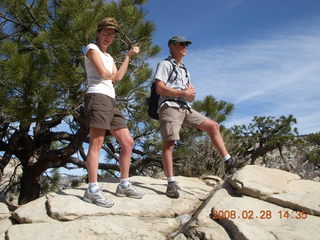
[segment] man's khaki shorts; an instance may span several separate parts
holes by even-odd
[[[175,141],[180,139],[179,133],[181,128],[182,124],[189,126],[193,128],[198,128],[198,126],[208,118],[193,109],[188,110],[187,108],[176,108],[165,105],[160,108],[159,114],[160,130],[163,141]]]
[[[86,123],[88,128],[96,128],[105,129],[109,131],[125,128],[127,128],[126,122],[120,110],[116,107],[115,100],[107,95],[95,93],[86,94],[85,101],[85,107]]]

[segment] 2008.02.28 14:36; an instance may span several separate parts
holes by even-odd
[[[210,218],[214,220],[215,219],[271,219],[276,216],[281,219],[306,219],[308,215],[305,211],[293,211],[289,212],[289,210],[281,210],[276,213],[278,214],[272,214],[274,213],[270,210],[262,210],[258,212],[254,212],[253,210],[244,210],[240,211],[230,210],[214,210],[214,208],[213,207],[210,214]]]

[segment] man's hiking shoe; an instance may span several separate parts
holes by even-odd
[[[226,174],[232,174],[236,172],[237,170],[236,165],[235,167],[236,163],[236,162],[232,157],[226,161],[224,161],[225,171]]]
[[[180,195],[178,190],[182,190],[181,189],[174,180],[173,182],[169,182],[167,186],[166,195],[167,196],[171,198],[179,198]]]
[[[141,199],[145,194],[145,193],[136,189],[132,187],[132,183],[130,182],[129,181],[129,186],[124,188],[119,184],[118,185],[116,191],[116,195],[119,197],[128,197],[132,198]]]
[[[115,203],[111,200],[107,200],[100,189],[97,191],[92,193],[87,189],[84,195],[83,200],[89,203],[92,203],[102,207],[109,208],[113,206],[114,204]]]

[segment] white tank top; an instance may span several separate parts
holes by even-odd
[[[113,58],[108,54],[106,55],[102,52],[100,50],[97,45],[91,43],[86,46],[84,53],[85,59],[85,67],[87,75],[87,93],[98,93],[106,95],[115,98],[115,90],[112,83],[112,80],[106,79],[102,79],[100,76],[91,60],[86,57],[87,52],[91,49],[98,51],[99,55],[101,58],[105,68],[112,73],[112,69],[114,62]]]

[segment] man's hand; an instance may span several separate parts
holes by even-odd
[[[140,52],[140,48],[137,46],[133,46],[130,50],[127,55],[131,58],[133,56],[139,53]]]
[[[189,102],[193,101],[196,93],[195,90],[190,83],[190,85],[188,84],[186,88],[182,90],[178,89],[174,89],[167,86],[166,85],[165,83],[159,80],[157,80],[156,83],[156,92],[160,95],[168,97],[179,98],[184,98]]]
[[[190,84],[188,84],[186,88],[183,90],[184,92],[185,97],[188,102],[192,102],[194,100],[196,93],[196,92],[192,85]]]

